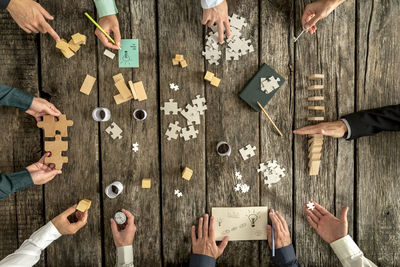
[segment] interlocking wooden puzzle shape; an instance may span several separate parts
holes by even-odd
[[[43,117],[43,121],[39,121],[37,124],[38,127],[43,129],[44,131],[44,137],[55,137],[57,133],[62,137],[66,137],[68,136],[67,127],[74,125],[72,120],[67,120],[65,114],[63,114],[58,117],[58,120],[54,117],[50,115],[44,115]]]
[[[62,141],[61,139],[61,135],[56,135],[55,137],[55,141],[45,141],[44,147],[46,152],[51,152],[51,156],[45,158],[45,162],[46,164],[53,163],[55,164],[55,169],[61,170],[62,168],[63,163],[68,163],[68,157],[62,156],[62,152],[68,150],[68,141]]]

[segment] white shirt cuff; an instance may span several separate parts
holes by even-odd
[[[128,246],[125,246],[117,247],[117,261],[118,265],[133,263],[133,249],[132,245]]]
[[[217,6],[221,4],[224,0],[201,0],[201,5],[203,9],[209,9]]]
[[[35,245],[43,250],[44,249],[54,241],[58,239],[61,235],[57,229],[50,220],[49,222],[31,235],[29,239],[31,243],[35,244]]]
[[[347,137],[346,135],[345,139],[349,139],[351,136],[351,129],[349,124],[347,120],[343,118],[341,120],[344,122],[347,128]]]
[[[331,243],[330,244],[330,245],[341,262],[345,259],[353,256],[363,254],[357,245],[349,235],[348,235],[335,241]]]

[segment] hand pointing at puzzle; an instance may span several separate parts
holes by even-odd
[[[54,39],[57,43],[60,39],[60,38],[53,28],[48,24],[46,20],[53,20],[54,18],[38,3],[32,0],[11,0],[8,5],[7,9],[12,17],[15,21],[25,32],[30,33],[49,33]]]

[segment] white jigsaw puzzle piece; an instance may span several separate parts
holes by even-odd
[[[172,115],[170,114],[177,115],[181,110],[181,108],[178,108],[178,103],[173,100],[174,99],[169,99],[169,102],[165,102],[164,105],[164,107],[161,107],[160,110],[164,111],[164,115]]]
[[[177,139],[181,131],[181,127],[177,125],[180,123],[177,121],[174,122],[176,123],[170,123],[168,127],[169,127],[165,134],[167,136],[167,140],[170,141],[172,139]]]
[[[108,127],[107,127],[105,131],[111,136],[114,140],[118,138],[119,139],[123,138],[122,137],[122,130],[115,122],[111,122],[113,123]]]
[[[239,151],[244,161],[245,160],[246,160],[254,156],[255,154],[256,147],[254,146],[252,147],[251,145],[247,145],[246,147],[240,149]]]
[[[193,125],[190,125],[186,128],[182,128],[182,130],[180,136],[184,138],[184,141],[186,141],[197,138],[198,130],[195,130],[194,126]]]

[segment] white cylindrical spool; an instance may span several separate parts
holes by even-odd
[[[94,109],[92,113],[92,116],[95,121],[99,122],[103,122],[108,121],[111,117],[111,113],[109,109],[105,108],[97,107],[99,108]],[[104,117],[101,116],[101,113],[104,112]]]
[[[231,152],[231,148],[227,142],[223,141],[222,141],[217,144],[217,148],[216,148],[218,155],[223,156],[230,156]]]
[[[106,187],[105,192],[106,195],[110,198],[115,198],[120,194],[121,194],[123,190],[123,186],[121,182],[116,181]],[[118,191],[117,193],[113,192],[112,190],[112,186],[113,186],[117,187]]]
[[[133,113],[133,117],[137,120],[141,121],[146,119],[147,117],[147,112],[145,110],[141,109],[135,109]]]

